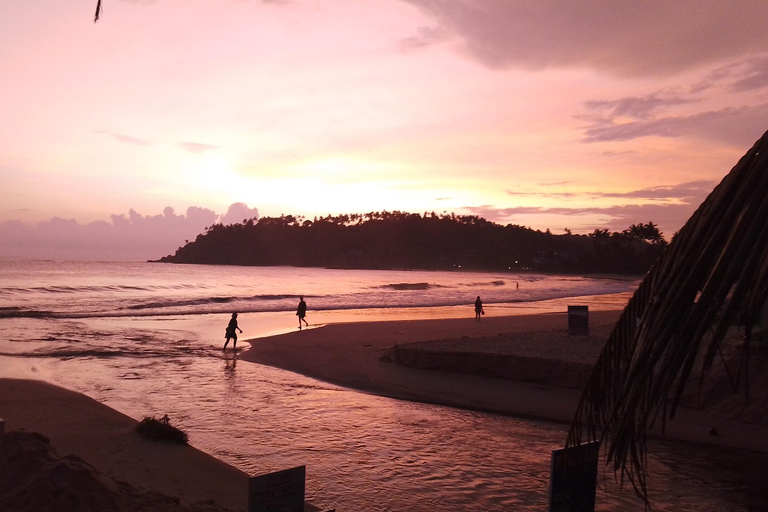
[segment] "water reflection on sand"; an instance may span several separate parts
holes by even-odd
[[[10,320],[0,321],[0,345],[5,353],[24,352],[24,357],[0,357],[4,376],[41,378],[82,392],[137,419],[168,414],[174,423],[189,432],[192,444],[254,475],[306,464],[308,500],[347,510],[448,510],[504,510],[541,511],[547,506],[550,451],[562,446],[567,426],[389,399],[353,391],[273,368],[241,361],[221,351],[226,316],[210,318],[198,315],[150,319]],[[651,499],[655,510],[706,510],[729,511],[760,510],[768,500],[768,493],[761,488],[767,476],[768,456],[680,444],[652,442],[649,457]],[[601,482],[597,510],[643,510],[643,506],[627,487],[620,490],[609,473]],[[241,323],[249,336],[293,329],[294,318],[253,314]],[[498,306],[516,312],[562,311],[563,302]],[[316,313],[315,322],[329,322],[359,314],[355,311]],[[395,319],[398,311],[365,311],[365,319]],[[439,317],[451,316],[443,310]]]
[[[148,415],[169,415],[173,422],[189,432],[192,444],[250,473],[257,474],[306,464],[308,499],[347,510],[541,510],[546,506],[549,475],[549,453],[563,443],[566,426],[395,400],[355,392],[281,370],[237,360],[217,348],[192,341],[185,330],[143,332],[143,355],[62,359],[54,358],[16,360],[16,373],[39,376],[87,394],[138,419]],[[677,444],[652,443],[650,460],[652,501],[656,510],[708,510],[729,511],[760,510],[753,506],[768,499],[752,469],[765,473],[767,457]],[[642,506],[629,489],[619,490],[609,474],[598,496],[598,510],[642,510]],[[106,321],[97,327],[103,336],[110,329]],[[753,464],[750,472],[741,469],[746,463]]]

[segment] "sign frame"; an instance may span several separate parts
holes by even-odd
[[[304,512],[305,498],[306,465],[252,477],[248,480],[248,512]]]
[[[593,441],[573,447],[552,450],[551,455],[548,512],[594,512],[595,506],[600,441]]]

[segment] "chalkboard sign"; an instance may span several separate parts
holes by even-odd
[[[568,331],[569,335],[580,336],[589,336],[588,306],[568,306]]]
[[[551,456],[551,464],[548,512],[594,512],[599,450],[601,444],[597,441],[565,449],[553,450]]]

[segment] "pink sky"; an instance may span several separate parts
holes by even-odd
[[[101,21],[93,23],[96,0],[30,2],[3,2],[0,8],[0,257],[88,257],[71,248],[95,244],[90,257],[156,258],[168,254],[231,209],[265,215],[293,214],[307,216],[387,210],[453,212],[560,233],[567,227],[579,234],[602,228],[621,230],[634,223],[654,221],[669,238],[768,126],[768,1],[660,1],[368,0],[104,0]],[[128,230],[156,244],[130,254],[115,244]]]

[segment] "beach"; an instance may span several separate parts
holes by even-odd
[[[188,446],[146,440],[135,431],[136,421],[83,395],[44,382],[31,380],[0,379],[0,415],[5,421],[6,438],[14,431],[37,432],[49,439],[52,447],[62,456],[74,454],[106,476],[117,481],[126,482],[137,489],[154,491],[170,497],[181,505],[195,510],[207,507],[214,510],[244,510],[247,498],[247,475],[207,454]],[[49,492],[54,495],[57,488],[75,487],[68,477],[59,482],[48,475],[41,474],[36,483],[36,492]],[[88,503],[83,502],[83,509],[91,510]],[[9,497],[3,494],[0,498],[0,504]],[[5,504],[19,506],[18,502]]]
[[[477,323],[472,318],[335,324],[251,341],[251,348],[241,355],[241,359],[277,367],[336,384],[387,397],[559,422],[571,422],[584,384],[621,311],[608,310],[589,312],[589,336],[569,336],[567,313],[488,317]],[[674,420],[666,423],[664,433],[658,425],[649,432],[653,435],[675,440],[716,445],[768,453],[768,427],[739,419],[744,415],[722,414],[727,407],[719,403],[708,407],[679,407]],[[738,393],[726,390],[730,404]],[[759,401],[750,408],[765,407]]]
[[[412,510],[440,503],[443,510],[497,510],[513,502],[519,510],[538,510],[545,496],[548,450],[562,443],[564,426],[434,405],[413,394],[414,401],[394,400],[316,379],[288,370],[248,362],[240,356],[250,344],[273,334],[295,331],[298,291],[307,298],[311,330],[301,334],[319,334],[318,324],[356,323],[362,320],[397,321],[449,318],[472,319],[471,301],[481,294],[487,313],[479,327],[494,324],[494,318],[522,313],[561,311],[570,303],[622,307],[637,281],[606,276],[571,276],[512,273],[342,270],[281,267],[259,268],[103,262],[99,263],[26,261],[0,267],[4,286],[0,293],[0,377],[41,380],[81,394],[130,418],[134,425],[146,416],[169,417],[172,424],[189,433],[190,445],[250,476],[306,465],[306,500],[329,509],[336,506],[362,510]],[[20,425],[0,403],[0,417],[7,419],[7,430],[41,431],[62,457],[79,451],[59,445],[56,437],[45,433],[62,411],[53,409],[31,426]],[[237,358],[230,349],[222,351],[224,329],[233,311],[238,311],[242,333]],[[494,452],[512,454],[518,442],[540,447],[523,453],[512,467],[508,455],[487,458],[490,445]],[[45,411],[51,401],[35,402],[35,394],[16,405]],[[390,338],[385,322],[366,330],[375,338]],[[157,491],[194,505],[172,488]],[[508,486],[509,471],[519,472],[514,488]],[[436,331],[433,335],[450,340],[452,332]],[[423,328],[433,332],[441,323],[426,323]],[[91,433],[78,426],[77,431],[87,440]],[[626,498],[615,493],[610,499],[614,504]],[[97,421],[86,428],[101,428]],[[462,440],[475,439],[470,447]],[[215,504],[224,502],[212,494]]]
[[[56,506],[56,510],[89,511],[140,510],[189,512],[242,511],[248,508],[248,475],[232,466],[188,445],[148,440],[135,431],[137,421],[83,395],[41,381],[12,379],[0,379],[0,416],[4,421],[5,436],[0,442],[0,464],[5,478],[0,484],[0,505],[3,510],[34,511]],[[21,445],[31,443],[29,438],[15,438],[18,433],[38,433],[44,436],[55,451],[51,460],[42,455],[40,443],[27,447],[23,458],[19,454]],[[320,510],[307,502],[305,510],[310,512]],[[22,469],[27,469],[26,474],[16,475]]]
[[[330,324],[274,336],[247,340],[251,347],[238,354],[241,364],[251,362],[276,367],[365,393],[410,401],[562,423],[570,422],[581,393],[580,389],[621,311],[589,311],[590,336],[569,336],[566,313],[505,316],[486,316],[478,323],[472,317],[425,320],[405,320]],[[40,381],[0,379],[0,417],[5,420],[5,431],[41,432],[60,455],[74,454],[112,480],[129,483],[142,498],[158,500],[156,494],[170,499],[147,510],[245,510],[248,474],[190,446],[171,445],[144,440],[134,430],[137,421],[82,395]],[[723,416],[720,409],[681,408],[674,422],[668,422],[663,438],[768,453],[768,428]],[[305,510],[318,510],[308,503]],[[662,436],[656,428],[651,434]]]

